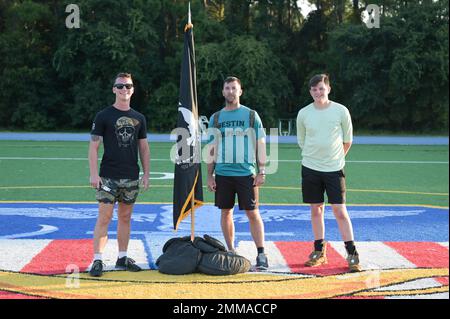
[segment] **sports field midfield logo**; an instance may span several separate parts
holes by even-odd
[[[300,299],[325,298],[373,298],[377,299],[400,298],[448,298],[448,269],[410,269],[406,270],[390,270],[377,273],[367,271],[356,274],[347,274],[322,277],[310,277],[289,275],[267,274],[254,274],[250,273],[231,276],[210,276],[195,274],[180,276],[173,276],[161,274],[156,271],[144,271],[139,273],[115,272],[106,273],[101,279],[94,279],[85,274],[80,275],[78,285],[68,284],[66,275],[59,275],[47,276],[0,271],[0,298],[22,298],[31,297],[38,298],[85,299],[110,298],[193,299],[197,298],[208,299],[220,298],[247,299],[283,298]],[[430,283],[430,280],[441,280],[447,284]],[[159,288],[164,284],[164,289]]]
[[[425,298],[448,298],[448,208],[384,206],[350,206],[349,210],[360,238],[358,248],[364,272],[361,276],[347,273],[344,246],[340,240],[336,224],[330,210],[325,213],[329,243],[329,264],[314,268],[303,267],[312,247],[310,234],[309,209],[304,206],[261,206],[261,211],[266,227],[266,249],[270,262],[269,272],[264,274],[246,274],[242,277],[208,278],[208,280],[223,280],[227,290],[239,297],[239,290],[232,287],[245,287],[248,281],[258,275],[260,279],[268,277],[266,284],[270,286],[271,296],[259,295],[254,298],[274,297],[293,298]],[[0,298],[20,297],[31,295],[55,298],[81,298],[89,295],[83,287],[92,280],[84,273],[89,269],[92,259],[92,232],[97,216],[97,204],[36,204],[24,203],[12,204],[2,203],[0,207],[0,216],[4,222],[0,227],[0,253],[4,258],[0,262],[0,267],[3,271],[0,275]],[[165,297],[150,293],[145,289],[141,291],[142,296],[133,294],[122,295],[115,282],[122,279],[133,285],[139,280],[151,282],[157,273],[154,262],[161,253],[163,244],[171,237],[189,235],[190,225],[184,220],[178,233],[172,232],[172,212],[171,205],[158,204],[150,205],[141,204],[136,206],[130,250],[130,255],[147,271],[134,277],[122,272],[112,272],[117,252],[115,237],[115,224],[111,226],[105,254],[108,272],[105,278],[113,289],[99,289],[99,294],[93,297],[105,298],[112,296],[127,298],[179,298],[175,291],[168,291]],[[244,212],[235,211],[237,252],[254,262],[256,254]],[[216,208],[206,205],[197,211],[196,226],[198,236],[206,232],[222,240],[220,226],[220,214]],[[35,281],[52,281],[66,279],[75,269],[79,274],[80,285],[77,291],[67,288],[64,293],[59,295],[51,289],[38,293]],[[198,277],[193,276],[186,284],[186,297],[198,290]],[[309,286],[309,294],[305,291],[292,289],[287,282],[294,278]],[[159,280],[178,282],[179,277],[163,278]],[[13,280],[24,282],[23,286],[11,286]],[[272,289],[287,281],[280,291]],[[243,283],[226,283],[238,279]],[[333,286],[341,288],[324,289]],[[15,296],[13,291],[21,292]]]

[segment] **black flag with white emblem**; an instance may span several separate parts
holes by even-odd
[[[189,21],[184,30],[184,50],[182,60],[180,83],[180,98],[178,108],[177,135],[177,153],[175,157],[175,173],[173,195],[173,223],[175,231],[178,227],[180,222],[197,208],[203,204],[203,195],[201,169],[201,139],[199,128],[197,102],[196,79],[195,54],[194,49],[193,26],[190,20],[190,11],[189,13]]]

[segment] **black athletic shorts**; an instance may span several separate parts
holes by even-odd
[[[324,203],[324,192],[327,192],[328,203],[333,204],[344,204],[346,200],[345,173],[343,169],[339,171],[329,172],[321,172],[302,166],[301,177],[302,175],[302,190],[303,202],[313,204]]]
[[[215,178],[216,183],[215,202],[215,206],[221,209],[231,209],[234,207],[236,194],[238,195],[239,210],[254,210],[258,208],[259,200],[259,196],[258,187],[253,186],[255,176],[251,175],[247,176],[226,176],[216,175]]]

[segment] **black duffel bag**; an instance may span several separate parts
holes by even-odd
[[[192,243],[189,236],[185,236],[187,237],[173,238],[167,241],[163,247],[163,254],[157,259],[156,264],[161,273],[179,275],[187,274],[195,272],[197,267],[201,259],[201,251],[196,247]]]
[[[251,267],[250,261],[244,257],[231,252],[227,252],[225,246],[218,240],[210,236],[205,234],[204,237],[194,240],[194,245],[202,251],[202,257],[198,266],[198,271],[205,274],[214,275],[232,275],[249,271]]]
[[[192,243],[189,237],[173,238],[166,242],[163,248],[163,253],[156,262],[160,272],[168,274],[184,274],[198,272],[210,275],[232,275],[249,271],[251,266],[250,261],[244,257],[231,252],[227,252],[225,246],[218,240],[205,234],[203,238],[199,237],[195,237]]]
[[[216,252],[203,254],[200,262],[197,268],[199,272],[210,275],[233,275],[246,272],[250,270],[251,264],[249,260],[242,256],[229,252],[218,251]]]

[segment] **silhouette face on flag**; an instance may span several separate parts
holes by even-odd
[[[175,174],[173,194],[173,217],[174,229],[178,228],[179,223],[195,209],[203,204],[203,196],[200,157],[201,141],[199,131],[196,84],[196,78],[195,57],[192,24],[188,24],[185,29],[184,40],[184,48],[180,80],[180,98],[178,110],[177,133],[177,148],[178,150],[175,161]]]

